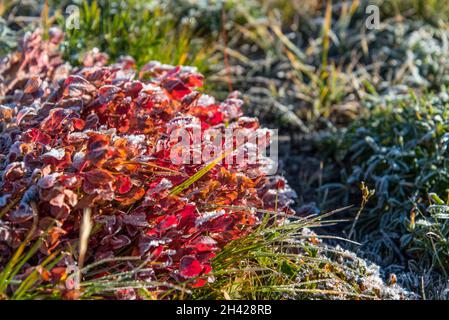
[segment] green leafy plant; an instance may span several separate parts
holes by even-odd
[[[341,142],[337,147],[337,160],[347,164],[343,176],[347,177],[346,186],[352,186],[352,190],[345,187],[342,192],[356,194],[356,185],[362,180],[371,188],[375,189],[375,193],[360,216],[356,229],[357,239],[363,241],[365,249],[373,259],[380,256],[384,264],[403,263],[409,258],[419,260],[424,266],[426,262],[435,262],[433,256],[436,252],[441,259],[441,250],[435,251],[422,233],[416,233],[412,236],[409,235],[414,203],[429,204],[428,193],[446,194],[449,184],[449,165],[447,158],[449,139],[449,127],[448,96],[445,91],[437,95],[433,94],[419,98],[412,95],[402,101],[398,99],[380,101],[368,117],[355,122],[344,135]],[[447,265],[439,264],[447,271]],[[417,251],[421,252],[418,256]]]

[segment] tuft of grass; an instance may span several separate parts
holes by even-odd
[[[421,204],[415,203],[409,227],[410,234],[405,236],[401,239],[403,243],[415,243],[408,250],[410,253],[425,259],[427,264],[434,266],[442,272],[447,279],[449,272],[449,198],[447,193],[446,200],[442,200],[439,196],[434,193],[430,193],[427,208],[423,208]],[[429,254],[430,250],[434,254]]]
[[[213,260],[214,271],[210,276],[211,281],[204,287],[193,292],[191,296],[197,299],[351,299],[372,299],[387,298],[384,285],[372,285],[370,277],[373,277],[373,270],[360,260],[339,249],[325,245],[320,240],[320,236],[312,232],[309,228],[324,227],[340,222],[327,219],[333,212],[320,216],[311,216],[304,218],[292,218],[279,225],[274,225],[270,223],[274,213],[266,215],[264,221],[256,231],[227,245]],[[393,298],[406,297],[406,292],[396,287],[391,289],[397,295]]]

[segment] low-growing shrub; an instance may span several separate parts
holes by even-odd
[[[161,288],[181,283],[189,287],[204,286],[211,271],[210,261],[224,245],[251,232],[259,223],[262,216],[256,209],[271,210],[282,217],[291,213],[289,207],[293,193],[281,177],[266,177],[261,171],[267,162],[242,166],[227,164],[219,156],[204,164],[173,162],[172,154],[178,143],[169,136],[177,130],[202,130],[202,150],[210,147],[211,141],[226,129],[243,130],[249,135],[268,131],[260,128],[257,119],[242,117],[240,100],[233,95],[223,102],[194,90],[202,85],[203,77],[190,67],[175,67],[155,62],[147,63],[137,75],[134,59],[125,56],[115,64],[105,66],[105,56],[97,52],[86,57],[84,68],[73,68],[64,63],[57,49],[63,33],[51,28],[49,41],[43,41],[41,29],[25,37],[18,51],[7,56],[2,62],[0,91],[2,95],[0,149],[0,243],[2,271],[0,293],[7,296],[15,292],[15,283],[40,273],[39,281],[60,283],[67,277],[66,268],[82,268],[86,263],[117,260],[121,257],[137,257],[143,269],[130,261],[113,268],[120,273],[133,272],[134,281],[159,283],[153,287]],[[236,152],[240,147],[251,148],[249,144],[230,146],[225,152]],[[94,277],[111,277],[111,271],[107,269]],[[30,254],[22,255],[28,245]],[[21,286],[18,291],[22,295],[25,288]]]

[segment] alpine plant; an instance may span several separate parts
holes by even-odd
[[[242,117],[241,102],[233,92],[223,103],[197,90],[202,85],[203,77],[190,67],[176,67],[150,62],[137,72],[133,58],[124,57],[115,63],[107,66],[107,56],[95,50],[86,56],[83,67],[73,67],[63,61],[58,47],[64,36],[58,29],[49,29],[49,39],[45,41],[41,29],[25,36],[18,50],[2,59],[0,70],[0,270],[4,269],[21,243],[42,240],[38,252],[27,261],[16,277],[21,279],[54,252],[66,252],[67,256],[48,269],[40,281],[63,283],[69,268],[80,267],[82,257],[84,264],[125,256],[135,257],[144,263],[144,272],[134,274],[136,280],[184,283],[189,287],[199,287],[214,278],[206,276],[211,273],[211,259],[229,242],[253,231],[263,218],[259,212],[274,212],[270,223],[279,223],[279,217],[291,214],[290,206],[294,194],[282,177],[263,174],[270,161],[241,165],[227,164],[222,157],[206,163],[173,162],[172,154],[178,154],[177,143],[170,138],[174,131],[201,129],[201,149],[206,149],[219,134],[230,128],[252,133],[271,134],[268,130],[259,127],[258,119]],[[91,212],[91,225],[85,253],[79,250],[85,211]],[[243,148],[251,148],[248,144],[241,146],[232,144],[231,155]],[[121,264],[121,272],[132,271],[134,264]],[[108,276],[108,271],[104,271],[96,277]]]

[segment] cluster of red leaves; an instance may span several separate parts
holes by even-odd
[[[19,50],[1,59],[0,66],[0,103],[13,102],[16,104],[31,104],[36,99],[41,97],[46,98],[52,92],[52,88],[59,81],[67,77],[71,69],[70,65],[64,62],[60,53],[58,47],[63,38],[63,34],[58,28],[51,28],[49,31],[49,41],[43,41],[43,35],[40,30],[26,35],[22,40],[19,46]]]
[[[290,212],[291,191],[282,178],[248,174],[251,168],[233,167],[218,163],[204,176],[177,195],[170,192],[200,169],[201,165],[174,164],[168,157],[172,146],[167,138],[172,130],[200,125],[204,134],[231,126],[252,131],[260,130],[257,119],[241,117],[241,101],[234,95],[220,103],[194,89],[202,85],[203,77],[188,67],[174,67],[151,62],[136,73],[133,59],[125,57],[115,64],[105,66],[105,56],[97,53],[88,57],[85,68],[77,70],[67,67],[71,74],[60,79],[62,62],[53,51],[61,36],[54,30],[48,42],[41,42],[39,31],[23,39],[22,51],[7,56],[0,69],[0,77],[7,80],[0,85],[0,91],[15,98],[0,107],[1,124],[0,145],[0,268],[26,236],[33,224],[39,226],[33,237],[45,236],[36,263],[56,250],[77,247],[83,210],[91,207],[94,227],[88,243],[87,260],[92,262],[125,254],[137,256],[148,262],[144,280],[183,281],[192,279],[192,286],[203,286],[207,274],[211,271],[210,261],[225,244],[250,232],[258,223],[260,218],[252,208]],[[60,261],[56,271],[77,259]],[[17,54],[22,56],[21,62],[16,61]]]

